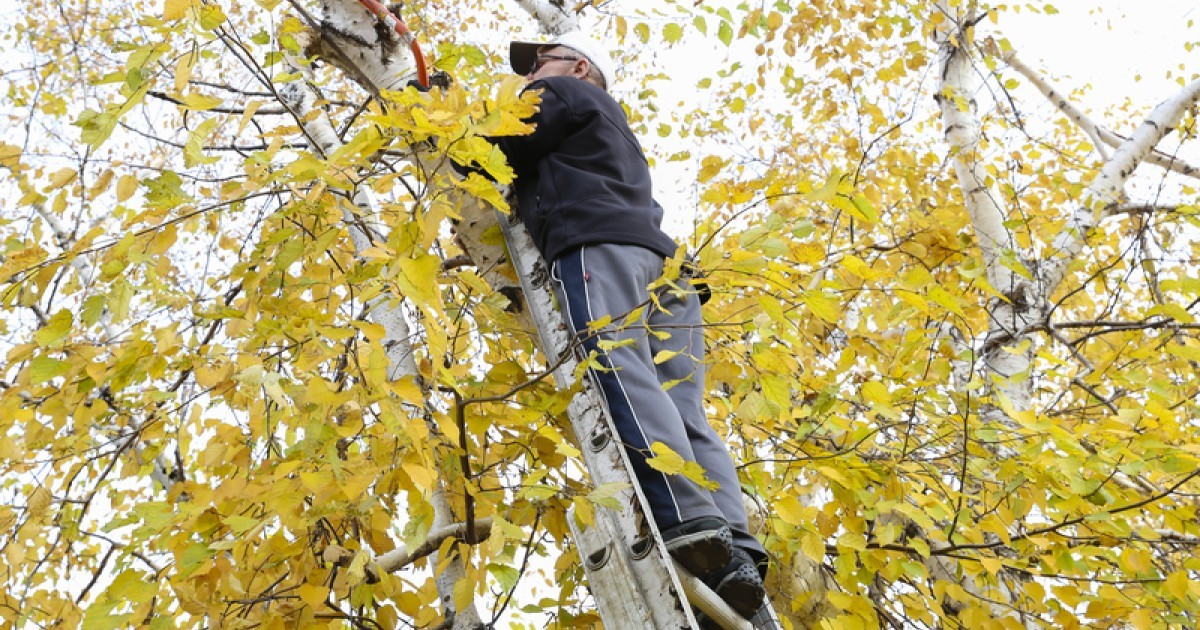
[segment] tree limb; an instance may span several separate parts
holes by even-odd
[[[1125,184],[1158,143],[1179,121],[1185,112],[1200,99],[1200,79],[1196,79],[1171,98],[1159,104],[1126,142],[1122,143],[1112,158],[1105,163],[1100,172],[1089,186],[1084,200],[1055,239],[1048,258],[1040,269],[1039,278],[1047,294],[1052,293],[1062,281],[1068,266],[1082,250],[1091,231],[1103,215],[1121,202]]]
[[[1075,105],[1062,95],[1041,75],[1018,58],[1015,51],[1003,51],[994,40],[988,40],[984,45],[986,51],[1006,63],[1032,83],[1056,107],[1086,134],[1104,161],[1111,159],[1105,147],[1118,148],[1130,139],[1119,135],[1096,123]],[[1200,179],[1200,167],[1193,166],[1178,158],[1153,148],[1147,155],[1144,161],[1185,176]]]

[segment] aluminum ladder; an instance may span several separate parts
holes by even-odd
[[[736,613],[699,579],[675,562],[668,553],[647,509],[645,498],[630,465],[602,399],[587,377],[568,406],[568,417],[594,485],[617,483],[623,488],[615,497],[623,508],[618,510],[597,506],[593,525],[582,527],[572,511],[567,517],[588,578],[589,587],[606,628],[613,630],[670,629],[700,630],[693,606],[725,630],[773,630],[782,627],[768,601],[751,622]],[[551,360],[571,351],[572,336],[555,305],[548,268],[517,216],[498,213],[498,219],[530,313],[538,332],[541,347]],[[573,388],[579,356],[566,357],[553,372],[559,389]]]

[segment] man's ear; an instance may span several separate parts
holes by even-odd
[[[591,61],[581,56],[581,58],[577,61],[573,67],[571,76],[582,79],[586,79],[591,69]]]

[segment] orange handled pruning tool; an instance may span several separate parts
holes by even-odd
[[[402,42],[409,47],[413,54],[416,66],[418,82],[426,88],[430,86],[426,61],[421,49],[413,34],[400,19],[377,0],[359,0],[361,4],[373,14],[384,24],[395,31],[400,37]]]

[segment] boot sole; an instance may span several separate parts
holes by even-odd
[[[726,526],[715,530],[707,530],[679,536],[666,543],[666,547],[669,553],[693,574],[700,576],[710,571],[723,567],[732,560],[733,541],[732,534]]]

